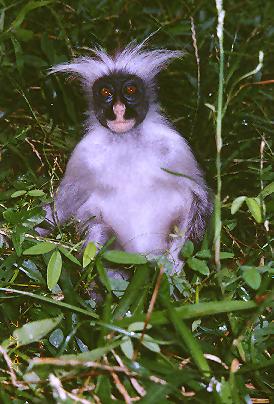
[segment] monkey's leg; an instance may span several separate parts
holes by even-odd
[[[55,201],[54,203],[43,206],[43,210],[46,212],[45,221],[44,220],[45,227],[41,227],[39,226],[34,229],[38,232],[39,236],[46,236],[53,231],[53,230],[56,226],[61,225],[66,221],[68,220],[70,216],[63,210],[59,203],[55,203],[59,201]]]
[[[73,199],[74,193],[74,187],[70,187],[63,181],[55,194],[53,202],[42,207],[46,213],[45,220],[45,228],[41,227],[36,227],[36,231],[42,236],[45,236],[51,232],[56,226],[61,225],[69,219],[74,216],[75,213],[80,202],[79,200]]]
[[[181,249],[183,245],[186,240],[186,236],[176,235],[176,238],[172,240],[171,244],[170,245],[169,252],[168,256],[171,261],[173,265],[173,273],[180,273],[183,267],[184,263],[179,257]]]
[[[109,226],[102,222],[95,221],[91,221],[88,225],[85,238],[86,239],[85,244],[89,242],[93,242],[96,246],[97,248],[101,248],[108,240],[111,236],[111,229]]]
[[[49,204],[45,206],[43,206],[43,210],[45,211],[46,215],[43,224],[45,224],[45,227],[41,227],[39,226],[35,227],[35,229],[40,236],[45,237],[52,231],[56,224],[56,219],[55,221],[51,206]]]
[[[96,246],[99,251],[101,248],[111,237],[116,235],[112,227],[104,222],[101,213],[95,205],[95,199],[93,199],[93,204],[89,201],[78,210],[77,215],[78,227],[80,231],[85,233],[85,242],[83,246],[84,248],[89,242],[93,242]],[[107,267],[108,274],[111,278],[120,279],[118,278],[128,279],[128,274],[126,277],[125,274],[129,271],[120,269],[108,269]],[[94,212],[96,212],[98,216],[94,217]],[[120,277],[119,274],[123,274]],[[114,244],[117,246],[117,243]],[[89,217],[90,219],[86,219]]]
[[[102,222],[91,221],[88,226],[86,234],[86,240],[84,246],[86,246],[89,242],[93,242],[96,246],[98,250],[114,235],[113,229],[109,226]],[[130,271],[126,268],[120,268],[116,266],[116,265],[112,267],[111,263],[104,262],[104,266],[110,279],[127,281],[130,277]],[[102,304],[104,300],[104,294],[97,279],[92,281],[89,287],[89,294],[92,299],[98,304]]]
[[[89,242],[94,242],[96,245],[98,247],[104,244],[107,240],[109,236],[110,227],[106,225],[103,220],[100,207],[100,199],[94,193],[88,200],[79,207],[75,216],[77,222],[77,226],[80,233],[85,233],[85,245]]]
[[[169,244],[169,258],[173,264],[173,273],[177,273],[181,272],[184,264],[180,257],[180,251],[184,244],[187,239],[189,232],[189,228],[192,216],[191,209],[190,207],[185,206],[185,210],[181,212],[180,218],[177,219],[171,228],[169,232],[173,235]]]

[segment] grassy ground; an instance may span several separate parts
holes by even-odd
[[[90,403],[131,402],[139,399],[144,403],[186,402],[201,403],[266,403],[271,401],[271,337],[273,330],[271,319],[271,277],[273,273],[270,228],[273,203],[272,141],[273,137],[273,83],[274,12],[272,0],[225,1],[224,52],[220,47],[221,41],[216,34],[218,18],[214,0],[176,1],[59,1],[0,0],[0,332],[0,403],[33,403]],[[141,41],[152,32],[151,46],[187,50],[184,59],[176,62],[160,76],[160,98],[166,113],[190,143],[216,196],[217,209],[204,241],[198,247],[189,242],[182,251],[186,263],[183,275],[170,277],[166,265],[164,271],[145,262],[144,258],[112,253],[110,244],[95,258],[93,246],[89,246],[81,260],[77,252],[81,241],[71,226],[56,231],[52,238],[40,239],[32,229],[43,220],[41,205],[51,199],[61,177],[70,153],[83,134],[82,125],[85,101],[77,83],[54,77],[47,77],[46,69],[54,64],[88,52],[87,48],[99,43],[110,51],[136,38]],[[133,275],[131,282],[114,282],[106,276],[105,266],[114,261],[127,266]],[[105,302],[97,307],[88,294],[89,283],[96,278]]]

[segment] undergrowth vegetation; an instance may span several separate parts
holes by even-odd
[[[272,0],[224,1],[225,15],[223,31],[221,2],[200,0],[190,1],[103,1],[0,0],[0,330],[0,403],[102,403],[139,401],[143,403],[189,402],[194,403],[266,403],[271,401],[271,365],[271,337],[273,330],[271,319],[271,276],[273,272],[270,228],[273,190],[272,154],[273,122],[274,11]],[[98,253],[91,242],[81,255],[82,241],[71,222],[47,238],[39,237],[34,229],[44,218],[42,205],[51,201],[72,150],[83,134],[83,124],[86,102],[77,82],[47,75],[47,69],[54,64],[88,53],[88,48],[99,44],[111,52],[134,39],[141,41],[152,33],[150,46],[185,50],[187,54],[159,76],[161,103],[167,115],[190,143],[216,197],[216,209],[203,242],[198,246],[189,241],[182,249],[185,265],[183,274],[171,276],[169,263],[163,259],[158,265],[148,262],[146,257],[112,250],[112,239]],[[108,278],[106,269],[110,266],[124,267],[133,274],[130,282]],[[89,292],[95,281],[103,301],[96,304]]]

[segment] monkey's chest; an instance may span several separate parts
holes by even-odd
[[[102,187],[109,190],[109,193],[114,193],[121,192],[122,194],[126,191],[132,193],[145,192],[154,188],[163,188],[168,187],[172,181],[171,176],[169,175],[163,170],[161,158],[155,151],[146,151],[132,150],[118,153],[114,148],[113,152],[111,149],[104,155],[100,157],[99,163],[92,167],[92,171],[95,172],[95,176],[98,187]]]

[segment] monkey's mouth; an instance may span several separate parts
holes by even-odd
[[[134,126],[136,122],[135,119],[121,120],[122,119],[118,120],[117,119],[115,120],[107,120],[107,126],[114,132],[119,133],[123,133],[128,131],[132,129]]]

